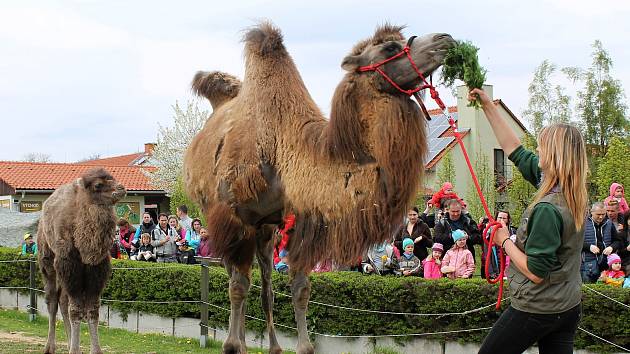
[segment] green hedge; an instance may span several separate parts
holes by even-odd
[[[312,275],[312,300],[342,306],[393,312],[432,313],[460,312],[491,304],[496,300],[497,288],[481,279],[452,281],[447,279],[429,280],[410,278],[367,276],[353,272],[335,272]],[[364,313],[310,304],[308,315],[309,329],[318,333],[352,335],[396,334],[444,331],[492,326],[498,316],[492,307],[476,313],[463,316],[426,317]],[[162,269],[114,270],[111,278],[102,299],[167,301],[178,300],[199,300],[200,267],[175,264],[167,265],[143,262],[114,260],[113,268],[140,267],[146,268],[167,267]],[[585,289],[583,293],[584,316],[580,326],[621,346],[630,347],[630,310],[616,303]],[[198,304],[160,304],[110,303],[124,313],[139,310],[169,317],[200,317]],[[228,276],[222,267],[209,267],[209,303],[229,309],[228,289]],[[0,286],[28,286],[28,262],[0,263]],[[291,298],[277,295],[275,299],[274,322],[295,327]],[[578,330],[576,347],[601,352],[616,351],[612,347]],[[598,291],[625,304],[630,304],[630,290],[600,285],[588,285]],[[431,336],[432,339],[480,342],[488,331]],[[255,317],[264,318],[260,305],[260,289],[252,285],[246,313]],[[226,327],[230,313],[210,306],[210,326]],[[275,291],[290,295],[289,277],[274,272],[273,285]],[[0,260],[9,260],[18,258],[16,249],[0,248]],[[264,322],[248,319],[247,326],[254,331],[263,332],[266,328]],[[259,273],[254,269],[252,284],[260,285]]]

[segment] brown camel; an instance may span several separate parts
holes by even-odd
[[[124,187],[116,182],[112,176],[103,169],[93,169],[73,182],[60,186],[44,203],[37,235],[38,252],[38,261],[45,285],[46,300],[49,314],[49,329],[45,353],[56,353],[55,326],[58,306],[61,312],[68,340],[70,353],[80,353],[80,321],[86,317],[91,338],[91,353],[101,353],[97,331],[100,305],[100,296],[111,274],[110,251],[116,224],[116,219],[113,209],[114,204],[125,196],[126,192]]]
[[[341,64],[347,72],[334,93],[330,121],[324,117],[306,89],[296,67],[284,46],[281,32],[270,23],[263,23],[247,32],[244,38],[246,66],[244,82],[224,73],[198,73],[193,80],[193,89],[210,100],[214,112],[190,145],[184,161],[185,181],[188,194],[202,206],[213,238],[230,276],[229,292],[231,309],[228,337],[223,345],[224,353],[245,353],[244,323],[245,301],[250,285],[250,269],[255,253],[260,264],[262,279],[262,302],[267,320],[271,353],[282,352],[276,339],[272,316],[273,296],[270,279],[272,268],[272,225],[280,223],[286,213],[296,214],[296,226],[288,245],[294,309],[298,332],[297,353],[314,353],[308,336],[305,316],[310,295],[309,272],[319,260],[331,258],[342,264],[354,263],[370,245],[381,242],[391,235],[419,188],[427,146],[423,116],[416,103],[375,72],[359,72],[358,67],[381,61],[401,51],[406,43],[401,31],[403,27],[384,25],[370,38],[359,42]],[[414,40],[410,46],[410,53],[421,72],[426,76],[440,66],[445,53],[455,42],[448,34],[431,34]],[[411,89],[421,82],[407,59],[403,57],[387,63],[382,70],[404,89]]]

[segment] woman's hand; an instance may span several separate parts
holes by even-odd
[[[493,241],[496,245],[500,247],[502,246],[504,241],[509,238],[509,232],[507,227],[500,227],[496,232]]]
[[[483,106],[484,106],[492,104],[492,100],[490,98],[483,90],[476,88],[469,92],[468,99],[469,101],[473,101],[477,99],[478,98],[482,105]]]

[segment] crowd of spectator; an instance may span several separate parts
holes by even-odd
[[[481,277],[485,277],[486,257],[490,257],[488,273],[491,278],[499,276],[501,257],[498,246],[492,246],[489,253],[487,244],[482,239],[488,239],[490,231],[483,235],[489,220],[485,217],[479,218],[478,224],[466,209],[466,204],[453,190],[452,184],[447,182],[427,203],[423,213],[415,206],[408,209],[405,219],[388,240],[372,246],[354,267],[340,267],[327,260],[320,262],[312,271],[319,272],[337,270],[356,270],[366,274],[416,276],[432,279],[441,278],[471,278],[479,269]],[[142,216],[142,221],[137,228],[124,219],[119,219],[111,253],[113,258],[150,262],[196,264],[195,256],[216,257],[208,231],[199,219],[190,219],[186,205],[177,207],[176,215],[158,214],[157,225],[147,211]],[[603,200],[592,203],[583,225],[584,239],[581,255],[581,276],[584,283],[602,283],[630,288],[630,210],[624,196],[624,187],[618,183],[611,183],[610,195]],[[274,244],[274,267],[276,271],[286,273],[289,269],[286,246],[295,222],[295,216],[290,214],[277,229]],[[509,230],[510,237],[514,242],[517,231],[507,210],[497,210],[493,218]],[[32,235],[27,233],[23,236],[22,255],[37,255],[37,246]],[[481,264],[475,264],[475,247],[481,251]],[[505,264],[510,265],[507,257]]]
[[[191,219],[188,215],[187,205],[182,205],[177,208],[176,215],[169,215],[165,213],[160,213],[157,218],[157,225],[148,212],[143,213],[140,225],[136,228],[126,220],[121,218],[117,224],[117,232],[111,251],[112,258],[137,260],[150,262],[196,264],[195,256],[208,257],[216,257],[206,228],[205,230],[200,219]]]
[[[489,277],[494,278],[500,275],[501,254],[498,246],[492,246],[488,253],[488,246],[483,240],[489,238],[491,230],[483,234],[489,221],[487,217],[479,218],[477,223],[466,209],[466,204],[453,190],[452,184],[447,182],[427,203],[423,213],[415,205],[407,211],[405,219],[388,240],[370,247],[359,264],[349,268],[367,274],[409,276],[415,276],[433,279],[445,277],[453,279],[472,277],[474,273],[486,277],[485,267],[486,257],[490,257],[488,271]],[[613,285],[630,287],[630,260],[630,241],[628,232],[630,218],[622,184],[613,183],[610,188],[610,196],[603,201],[594,202],[585,218],[581,274],[584,283],[600,282]],[[277,271],[288,272],[285,247],[295,220],[291,214],[278,231],[274,249],[274,264]],[[512,218],[508,210],[497,210],[493,218],[509,231],[510,239],[516,240],[517,229],[512,224]],[[481,262],[475,263],[476,247],[481,253]],[[507,268],[511,260],[507,257],[503,261]],[[332,269],[348,270],[348,268],[331,266]],[[314,271],[321,270],[319,264]]]

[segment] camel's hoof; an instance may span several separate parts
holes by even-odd
[[[310,343],[306,343],[308,344],[298,345],[296,352],[298,354],[314,354],[315,352],[313,347]]]
[[[222,353],[225,354],[246,354],[246,350],[242,345],[242,343],[238,340],[234,341],[227,339],[224,343],[222,349]]]

